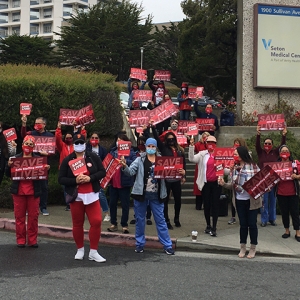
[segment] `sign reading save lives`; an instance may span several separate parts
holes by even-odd
[[[75,119],[78,125],[76,126],[79,127],[96,121],[95,120],[94,112],[91,104],[87,106],[82,108],[78,110],[70,109],[66,109],[62,108],[60,109],[60,113],[59,120],[62,125],[73,125]]]
[[[72,171],[74,176],[77,176],[81,174],[85,174],[87,171],[86,163],[85,162],[85,158],[79,158],[72,160],[68,163]]]
[[[260,126],[260,130],[283,130],[286,126],[285,120],[283,114],[258,114],[258,125]]]
[[[183,168],[183,157],[175,157],[159,156],[161,157],[156,157],[154,171],[154,177],[157,178],[175,179],[179,179],[183,177],[178,172],[178,170]]]
[[[55,137],[36,137],[35,144],[35,146],[33,152],[46,152],[49,154],[54,154],[55,152]]]
[[[131,143],[132,142],[126,141],[118,141],[118,155],[121,156],[128,156],[130,155]]]

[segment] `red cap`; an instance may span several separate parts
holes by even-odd
[[[187,88],[188,86],[188,84],[186,83],[182,83],[181,87],[183,88]]]

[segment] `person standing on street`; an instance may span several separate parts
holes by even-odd
[[[201,112],[198,105],[198,98],[196,98],[196,100],[194,104],[194,109],[196,114],[198,118],[203,119],[214,119],[214,125],[213,125],[211,130],[208,131],[210,135],[215,135],[215,132],[219,130],[219,126],[218,117],[214,114],[213,113],[213,108],[211,104],[207,104],[205,108],[205,112]],[[204,131],[199,131],[199,134],[202,134],[203,132]]]

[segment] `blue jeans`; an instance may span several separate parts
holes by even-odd
[[[42,211],[43,209],[47,209],[48,190],[48,180],[40,180],[41,184],[41,188],[40,205],[40,210]]]
[[[181,110],[180,113],[180,120],[189,120],[190,116],[190,112],[192,111],[188,110]]]
[[[164,216],[164,204],[159,202],[157,193],[145,192],[145,201],[141,202],[134,200],[134,207],[136,222],[136,229],[135,234],[136,242],[136,246],[143,248],[146,242],[145,237],[145,217],[147,209],[148,203],[150,206],[152,211],[156,226],[158,238],[164,249],[172,248],[172,242],[170,238],[166,222]]]
[[[101,187],[99,194],[99,197],[100,203],[102,210],[104,213],[108,212],[108,204],[106,196],[104,191]]]
[[[248,234],[249,231],[250,238],[250,242],[253,246],[258,244],[257,239],[258,238],[257,219],[258,209],[252,210],[250,210],[250,200],[237,200],[236,198],[236,208],[240,223],[240,243],[243,244],[247,244],[247,240]]]
[[[262,223],[266,223],[270,221],[275,221],[276,219],[276,199],[274,191],[274,187],[270,192],[264,194],[263,197],[263,206],[260,210],[261,214],[261,221]]]
[[[110,196],[110,208],[111,224],[113,225],[117,225],[117,209],[118,201],[120,198],[122,209],[121,223],[122,227],[127,227],[128,225],[129,212],[130,194],[131,187],[117,188],[110,186],[109,190]]]

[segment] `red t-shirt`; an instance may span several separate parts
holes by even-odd
[[[207,182],[212,182],[217,180],[219,178],[216,175],[215,165],[215,161],[213,156],[211,154],[207,162],[207,166],[206,177]]]
[[[19,185],[18,195],[34,195],[34,190],[33,181],[31,180],[20,180]]]
[[[293,181],[294,180],[287,180],[285,181],[279,181],[278,186],[277,193],[278,195],[287,196],[292,196],[296,194],[295,185]]]
[[[93,189],[92,184],[93,183],[89,182],[87,183],[86,183],[78,185],[78,193],[82,193],[86,194],[89,193],[94,192]],[[84,175],[88,175],[91,173],[87,170]]]

